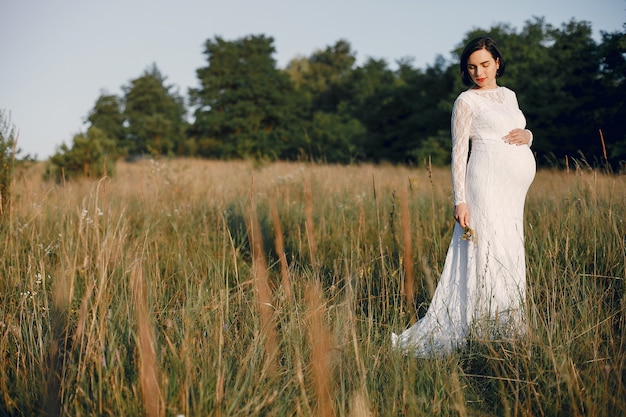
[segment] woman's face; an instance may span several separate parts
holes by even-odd
[[[468,58],[467,70],[471,78],[477,89],[492,89],[497,87],[496,78],[496,74],[499,68],[499,61],[494,59],[490,52],[485,49],[474,51]]]

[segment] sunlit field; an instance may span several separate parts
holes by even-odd
[[[5,213],[0,236],[1,262],[0,269],[0,415],[137,416],[602,416],[626,415],[626,291],[626,176],[609,175],[580,166],[566,171],[539,171],[527,197],[525,229],[527,254],[529,333],[519,340],[470,340],[465,348],[443,358],[416,359],[391,350],[390,333],[401,331],[425,311],[441,271],[454,224],[449,170],[367,165],[345,167],[296,163],[261,164],[191,160],[159,160],[118,164],[115,177],[54,184],[41,181],[42,165],[15,172],[11,212]]]

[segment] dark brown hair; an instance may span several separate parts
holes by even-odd
[[[463,83],[467,86],[471,86],[474,84],[467,70],[467,68],[469,57],[472,53],[479,50],[486,49],[499,64],[499,67],[496,73],[496,77],[500,77],[504,74],[505,68],[505,61],[494,40],[490,37],[482,36],[484,37],[479,37],[472,40],[466,45],[462,53],[460,63],[460,70]]]

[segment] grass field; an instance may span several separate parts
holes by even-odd
[[[565,172],[539,171],[528,195],[525,222],[528,274],[528,307],[531,331],[522,341],[470,340],[466,349],[445,357],[425,360],[406,357],[390,349],[390,332],[403,330],[414,318],[403,292],[408,286],[422,314],[436,284],[453,229],[450,170],[366,165],[349,167],[287,163],[256,165],[245,162],[213,162],[194,160],[162,160],[118,165],[115,177],[57,184],[42,182],[40,164],[15,174],[11,211],[0,231],[0,415],[137,416],[603,416],[626,415],[626,290],[626,176],[610,176],[585,168]]]

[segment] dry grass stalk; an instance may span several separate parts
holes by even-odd
[[[72,342],[77,346],[81,346],[83,342],[83,338],[84,334],[85,326],[87,320],[89,303],[91,299],[95,285],[92,281],[88,286],[82,299],[80,307],[78,316],[78,320],[75,332],[73,336],[74,341]]]
[[[386,280],[387,276],[387,268],[385,262],[385,246],[383,242],[383,237],[381,232],[383,228],[382,226],[380,212],[379,202],[377,196],[375,176],[372,176],[372,183],[373,197],[376,210],[376,214],[378,235],[378,248],[380,256],[381,277]]]
[[[465,387],[462,386],[458,372],[454,371],[451,376],[450,380],[451,390],[451,400],[453,404],[453,408],[458,412],[458,416],[464,416],[468,415],[468,411],[466,407],[465,399],[464,395]]]
[[[266,352],[270,375],[275,375],[277,370],[277,364],[275,360],[278,352],[278,344],[276,330],[274,326],[274,307],[269,280],[267,263],[265,259],[265,254],[260,224],[258,218],[254,196],[253,182],[250,192],[250,199],[251,203],[248,228],[248,235],[251,243],[253,264],[252,269],[254,287],[259,307],[261,326],[261,333],[265,338],[264,348]]]
[[[53,291],[52,305],[50,317],[51,319],[51,339],[49,344],[46,358],[47,378],[43,401],[44,415],[49,416],[60,416],[62,408],[62,400],[63,363],[65,359],[62,354],[61,347],[66,348],[65,344],[68,329],[67,324],[67,313],[69,309],[70,301],[67,279],[63,277],[56,282]],[[45,271],[42,265],[41,270]]]
[[[306,230],[309,249],[312,267],[316,268],[317,263],[316,258],[316,244],[314,234],[314,225],[312,213],[313,211],[311,189],[310,183],[308,178],[305,179],[305,190],[306,224]]]
[[[605,162],[605,163],[608,168],[608,158],[607,153],[606,146],[603,134],[602,129],[599,129],[599,134],[601,142],[602,147],[603,155]]]
[[[358,391],[353,393],[350,400],[350,404],[349,417],[370,417],[373,415],[371,411],[367,396],[365,392]]]
[[[403,261],[404,271],[404,293],[406,300],[408,312],[414,321],[415,311],[413,299],[415,290],[413,269],[412,250],[411,228],[409,215],[408,198],[406,189],[404,189],[400,197],[402,230],[404,247]]]
[[[335,413],[332,404],[332,372],[329,361],[329,355],[331,351],[331,338],[330,333],[324,322],[324,317],[325,307],[323,301],[319,282],[315,281],[307,286],[306,291],[306,297],[309,311],[310,329],[310,339],[312,351],[311,366],[313,373],[313,379],[317,397],[318,404],[317,415],[321,417],[334,417]]]
[[[281,269],[281,278],[286,297],[289,302],[292,298],[292,289],[288,269],[287,259],[286,258],[284,248],[284,241],[282,229],[275,202],[272,200],[270,203],[270,208],[274,226],[275,242],[275,249],[278,255]]]
[[[356,319],[353,314],[348,314],[352,323],[350,326],[350,330],[352,338],[352,343],[355,354],[355,363],[359,373],[361,387],[356,390],[352,395],[350,401],[349,417],[368,417],[373,415],[368,393],[367,380],[368,366],[363,359],[363,355],[359,352],[360,342],[358,339],[356,327],[353,323]]]
[[[218,335],[218,350],[217,363],[215,369],[217,375],[217,379],[215,391],[216,404],[215,409],[215,416],[218,417],[222,416],[223,401],[225,397],[225,386],[226,368],[224,365],[224,330],[226,323],[225,317],[228,313],[227,308],[219,309],[220,321]],[[227,303],[225,291],[219,291],[220,305],[226,306]],[[186,355],[186,363],[189,375],[191,373],[193,367],[189,359],[188,355]],[[184,399],[188,398],[188,393],[191,388],[187,387]]]
[[[63,359],[59,348],[62,340],[65,325],[64,312],[58,311],[53,311],[51,327],[52,335],[46,358],[47,378],[45,389],[43,405],[45,416],[61,416],[61,390]]]
[[[135,304],[135,312],[137,324],[137,347],[139,359],[139,370],[140,386],[145,413],[149,417],[161,417],[165,415],[165,401],[160,386],[159,380],[160,380],[154,340],[149,317],[148,304],[148,295],[146,285],[143,276],[143,271],[140,263],[136,262],[131,271],[131,281]]]

